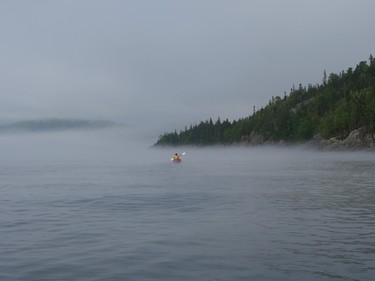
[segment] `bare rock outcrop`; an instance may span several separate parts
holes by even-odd
[[[353,150],[360,149],[375,149],[375,134],[371,134],[365,126],[360,128],[356,129],[351,132],[346,139],[342,140],[335,137],[331,138],[327,140],[324,139],[320,141],[320,147],[324,149],[335,150],[345,150],[349,149]]]

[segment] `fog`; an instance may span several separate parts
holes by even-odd
[[[139,127],[155,139],[163,132],[175,129],[183,129],[185,125],[193,124],[209,118],[236,119],[250,115],[253,106],[260,107],[266,105],[272,96],[283,95],[295,84],[321,83],[324,69],[329,73],[342,71],[369,57],[375,44],[373,33],[375,2],[371,0],[349,1],[334,0],[330,1],[215,1],[117,1],[113,0],[47,1],[37,0],[33,1],[0,1],[0,30],[2,37],[0,47],[0,123],[39,118],[76,118],[109,120]]]
[[[34,133],[30,132],[10,133],[0,133],[1,165],[44,164],[62,162],[69,162],[73,165],[79,163],[86,163],[92,165],[99,165],[103,162],[118,163],[129,165],[149,165],[158,164],[167,165],[172,164],[170,160],[174,153],[187,152],[182,158],[182,165],[205,165],[209,166],[216,162],[232,165],[241,165],[250,162],[256,163],[266,171],[271,168],[264,165],[274,162],[278,163],[283,162],[287,163],[300,162],[301,158],[306,159],[306,168],[311,160],[325,159],[330,162],[339,159],[349,161],[371,161],[374,155],[365,151],[352,152],[348,151],[320,151],[313,147],[305,145],[283,146],[231,146],[199,147],[190,146],[180,147],[153,147],[154,139],[145,133],[142,129],[122,126],[96,130],[69,130],[58,132],[46,132]]]
[[[85,161],[86,162],[94,161],[98,162],[103,161],[134,161],[142,155],[142,151],[146,150],[151,144],[151,139],[145,139],[140,131],[134,128],[115,127],[106,129],[89,131],[87,130],[70,130],[59,132],[25,133],[27,132],[2,134],[0,136],[1,162],[10,164],[24,162],[30,164],[30,162],[45,162],[71,161],[72,163]]]

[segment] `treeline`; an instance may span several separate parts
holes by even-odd
[[[332,137],[345,138],[353,130],[365,126],[371,132],[375,132],[375,60],[371,54],[368,62],[362,61],[355,68],[351,68],[338,74],[331,73],[328,78],[324,70],[323,80],[321,84],[293,87],[288,96],[285,92],[283,97],[272,97],[268,104],[259,110],[253,108],[253,112],[250,116],[231,122],[227,120],[222,122],[219,117],[215,122],[210,119],[195,125],[191,125],[183,131],[166,133],[160,136],[156,145],[199,145],[228,144],[240,142],[260,143],[284,141],[289,142],[297,142],[311,140],[316,134],[326,139]]]

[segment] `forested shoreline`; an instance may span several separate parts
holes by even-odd
[[[368,61],[361,61],[353,70],[352,66],[347,70],[337,74],[333,73],[327,75],[324,70],[322,84],[310,84],[306,86],[300,85],[291,89],[289,95],[285,91],[283,97],[277,96],[272,96],[268,104],[257,111],[253,106],[251,115],[231,122],[227,119],[223,121],[219,118],[215,121],[211,119],[187,127],[179,132],[175,131],[161,135],[155,145],[196,145],[235,144],[239,143],[252,144],[278,143],[282,142],[289,143],[297,143],[310,141],[314,139],[328,140],[334,138],[338,140],[344,140],[355,130],[359,129],[367,135],[374,136],[375,130],[375,60],[371,54]]]

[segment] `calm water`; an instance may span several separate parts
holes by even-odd
[[[33,154],[6,152],[7,157],[0,162],[0,280],[197,280],[201,281],[250,280],[370,280],[375,276],[375,155],[367,153],[316,153],[294,149],[184,149],[187,153],[181,164],[173,164],[168,160],[175,151],[167,149],[139,149],[135,147],[111,148],[102,144],[91,144],[79,153],[73,151],[74,145],[65,147],[64,153],[58,153],[58,144],[49,148],[39,146]]]

